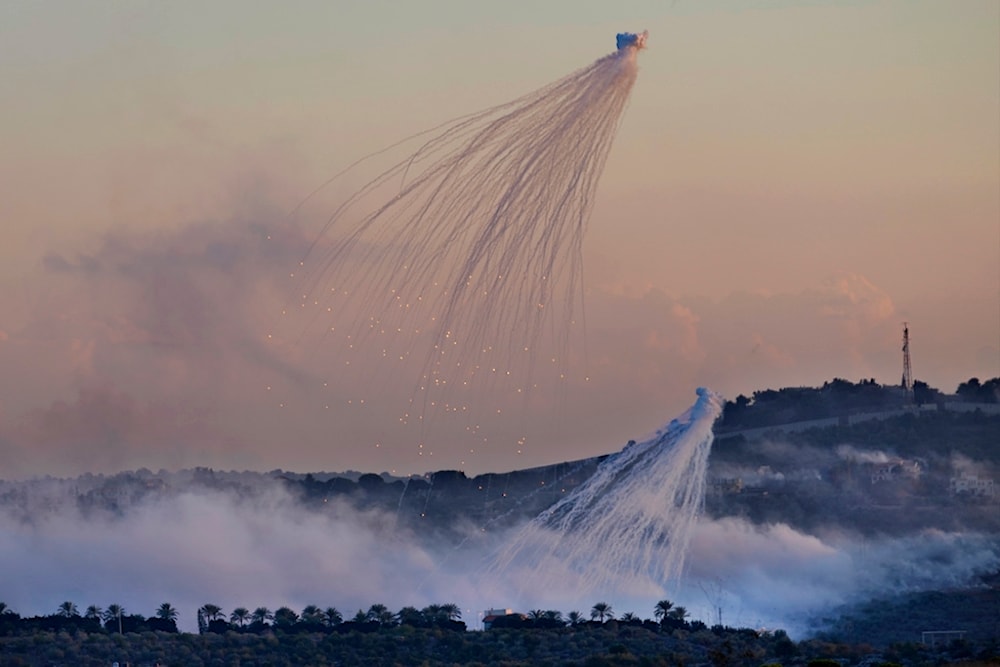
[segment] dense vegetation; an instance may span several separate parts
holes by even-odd
[[[996,645],[1000,640],[1000,572],[990,577],[992,585],[960,591],[928,591],[872,600],[836,610],[827,618],[821,620],[821,629],[816,633],[817,638],[838,643],[888,645],[912,641],[915,634],[913,629],[918,627],[922,631],[950,631],[961,630],[971,646],[977,643]]]
[[[114,604],[102,613],[94,606],[81,616],[72,603],[64,603],[54,615],[25,620],[4,607],[0,617],[0,664],[7,666],[73,665],[103,667],[110,664],[199,666],[236,665],[240,667],[310,665],[496,665],[500,666],[555,665],[589,667],[628,665],[668,666],[705,665],[713,667],[772,665],[815,667],[861,664],[868,666],[940,664],[960,659],[991,660],[999,656],[997,641],[955,643],[936,651],[909,641],[877,651],[868,644],[822,639],[794,643],[783,631],[767,632],[718,626],[708,628],[702,622],[686,620],[686,612],[663,599],[653,609],[654,620],[640,619],[629,613],[617,619],[607,603],[594,604],[588,621],[575,611],[563,619],[561,612],[536,610],[527,615],[511,615],[484,632],[468,632],[456,618],[454,605],[434,605],[422,610],[405,608],[394,614],[379,604],[345,622],[334,608],[305,607],[300,614],[284,607],[275,611],[235,609],[227,617],[217,605],[205,604],[198,612],[201,633],[194,634],[154,629],[141,623],[119,626],[125,611]],[[146,621],[171,619],[177,612],[167,603]]]
[[[984,382],[974,377],[960,384],[953,395],[947,395],[923,382],[916,381],[911,397],[899,386],[881,385],[873,379],[863,379],[856,383],[839,378],[824,383],[822,387],[789,387],[776,390],[766,389],[753,392],[752,396],[739,395],[734,401],[727,401],[718,427],[721,432],[735,429],[758,428],[804,421],[846,416],[853,413],[876,412],[894,410],[909,406],[942,405],[949,403],[970,403],[993,404],[1000,403],[1000,377]]]
[[[1000,533],[1000,496],[956,491],[955,480],[970,476],[995,481],[1000,473],[1000,410],[983,411],[996,396],[1000,378],[981,383],[975,378],[959,386],[959,391],[931,409],[907,408],[897,402],[903,396],[899,387],[882,387],[870,380],[854,384],[837,379],[819,388],[799,388],[756,392],[752,401],[741,397],[726,405],[724,423],[713,445],[710,464],[713,479],[726,481],[707,497],[707,511],[714,517],[740,515],[756,523],[784,523],[805,531],[838,528],[869,535],[901,535],[924,529]],[[803,427],[790,430],[786,425],[798,421]],[[739,430],[747,425],[756,429],[752,432]],[[855,411],[867,407],[866,416]]]

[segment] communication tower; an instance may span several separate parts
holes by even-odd
[[[903,367],[902,384],[906,397],[907,402],[913,402],[913,383],[909,345],[908,323],[904,321],[903,340],[903,344],[902,348],[903,356]]]

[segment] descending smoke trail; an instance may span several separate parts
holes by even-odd
[[[530,589],[552,580],[553,574],[572,574],[581,591],[644,589],[676,583],[681,574],[692,529],[703,506],[708,457],[713,439],[712,426],[721,411],[722,397],[706,389],[699,389],[697,403],[685,414],[647,441],[630,445],[603,461],[593,476],[564,499],[528,523],[496,557],[490,568],[496,573],[516,573],[516,579]]]
[[[636,53],[645,46],[646,33],[618,35],[618,50],[579,71],[512,102],[452,121],[417,137],[430,136],[416,150],[369,182],[335,209],[299,270],[301,306],[317,321],[330,322],[326,333],[346,348],[404,363],[413,355],[420,366],[413,416],[420,419],[432,412],[463,412],[470,408],[451,391],[504,384],[518,395],[530,389],[540,340],[548,322],[553,345],[565,350],[574,310],[581,299],[581,245],[599,178],[637,73]]]

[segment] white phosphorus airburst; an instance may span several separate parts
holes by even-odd
[[[652,437],[642,442],[634,442],[602,461],[594,475],[517,532],[496,555],[489,568],[493,575],[515,582],[525,590],[543,590],[547,582],[569,580],[581,594],[620,591],[648,592],[676,585],[681,576],[693,528],[703,508],[708,459],[713,439],[712,427],[722,410],[723,398],[708,389],[699,389],[695,405]]]
[[[429,419],[432,414],[461,414],[476,435],[483,404],[493,416],[503,411],[474,392],[502,391],[525,400],[543,363],[564,377],[570,326],[582,303],[581,247],[599,179],[637,74],[636,54],[645,44],[645,35],[619,34],[618,49],[587,67],[516,100],[450,122],[411,138],[420,145],[336,206],[296,275],[301,312],[326,334],[326,342],[355,354],[343,363],[371,367],[377,359],[418,367],[411,405],[405,406],[401,421]],[[554,353],[538,357],[542,338]],[[465,396],[477,396],[474,405]]]

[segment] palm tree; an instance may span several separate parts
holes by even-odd
[[[654,607],[654,617],[656,620],[661,622],[669,613],[673,607],[673,603],[668,600],[659,600]]]
[[[415,627],[422,627],[427,623],[431,622],[431,618],[430,614],[433,604],[421,611],[414,607],[410,606],[403,607],[397,612],[396,616],[400,624]]]
[[[456,604],[452,603],[446,603],[441,605],[441,610],[447,619],[456,621],[461,620],[462,615],[460,607]]]
[[[274,621],[276,626],[288,627],[293,625],[298,622],[299,618],[297,613],[286,605],[277,609],[274,613]]]
[[[436,625],[444,618],[441,605],[437,604],[431,604],[420,610],[424,622],[430,625]]]
[[[155,613],[155,616],[165,621],[176,621],[179,615],[178,610],[169,603],[165,602],[160,605]]]
[[[257,623],[264,624],[269,620],[273,620],[274,616],[267,607],[257,607],[251,615],[251,623]]]
[[[236,607],[230,615],[230,622],[238,625],[242,629],[250,617],[250,613],[248,609],[241,607]]]
[[[125,612],[124,608],[119,603],[111,603],[103,614],[103,619],[105,623],[109,623],[117,618],[119,629],[119,633],[123,635],[122,626],[122,616]]]
[[[323,620],[323,611],[316,605],[307,605],[303,610],[301,614],[301,621],[305,623],[321,623]]]
[[[582,613],[578,611],[570,611],[567,616],[569,623],[573,626],[579,625],[580,623],[584,622],[585,619]]]
[[[596,619],[603,623],[604,623],[606,619],[614,619],[613,612],[611,605],[605,602],[597,602],[592,608],[590,615],[592,619]]]
[[[529,611],[527,615],[528,619],[535,621],[542,620],[545,616],[545,612],[540,609],[535,609]]]
[[[95,605],[91,605],[87,607],[87,608],[83,617],[89,620],[101,620],[103,616],[103,610],[99,606]]]
[[[323,611],[323,622],[329,627],[333,627],[340,624],[343,620],[342,614],[336,608],[332,606]]]
[[[690,615],[684,606],[677,606],[672,609],[670,613],[670,617],[679,621],[683,621]]]
[[[352,619],[352,622],[357,623],[365,623],[369,621],[368,615],[360,608]]]
[[[200,610],[206,621],[210,622],[212,621],[221,619],[223,616],[221,607],[213,604],[204,604]]]
[[[378,623],[381,627],[393,627],[395,620],[394,616],[384,604],[373,604],[366,614],[366,620]]]
[[[635,613],[631,612],[625,612],[620,618],[621,621],[628,624],[637,623],[641,622],[641,620]]]
[[[70,601],[65,601],[59,605],[57,615],[68,618],[79,616],[77,605]]]
[[[14,613],[12,609],[4,602],[0,602],[0,616]]]

